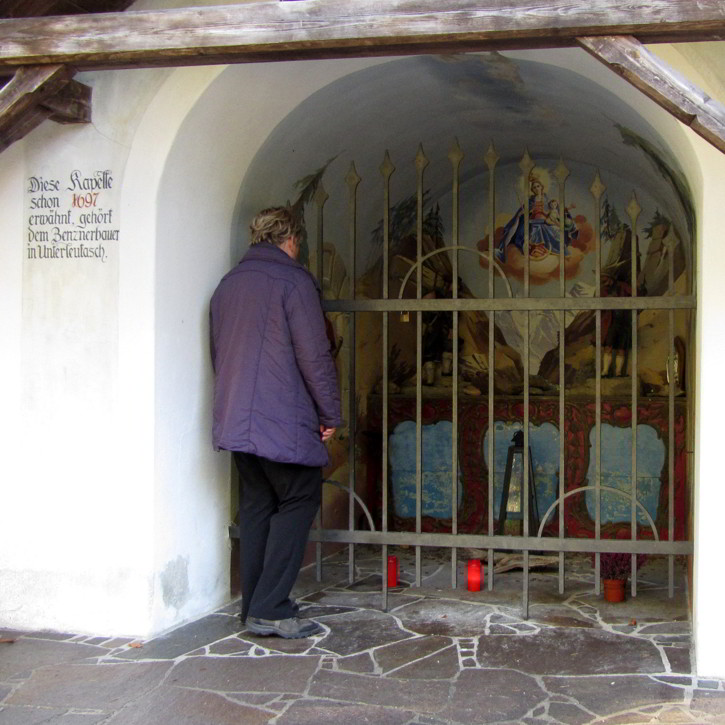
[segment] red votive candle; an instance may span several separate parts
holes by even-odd
[[[390,588],[398,586],[398,561],[397,557],[393,555],[388,555],[388,579],[387,586]]]
[[[480,591],[483,577],[482,574],[481,561],[477,559],[468,560],[467,575],[467,587],[469,591]]]

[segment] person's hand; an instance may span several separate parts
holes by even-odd
[[[334,434],[336,432],[336,428],[332,428],[324,426],[325,425],[320,425],[321,441],[325,442],[331,438]]]

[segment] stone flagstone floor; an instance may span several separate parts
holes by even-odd
[[[529,619],[521,617],[521,570],[497,574],[494,591],[466,592],[463,561],[459,568],[461,587],[452,590],[448,554],[424,550],[422,588],[411,587],[413,550],[396,549],[402,565],[401,585],[389,593],[389,612],[381,612],[379,553],[359,546],[354,584],[347,583],[348,562],[339,555],[325,563],[322,582],[315,581],[314,566],[303,570],[295,590],[303,613],[324,625],[324,634],[299,641],[248,635],[237,617],[238,603],[147,642],[44,632],[1,632],[0,655],[0,725],[168,725],[326,725],[339,725],[546,724],[725,723],[725,689],[723,681],[699,678],[692,671],[691,641],[683,573],[678,568],[676,597],[668,599],[664,562],[653,562],[642,568],[637,597],[613,606],[594,593],[592,572],[586,557],[575,558],[567,565],[566,594],[558,595],[557,569],[531,571]]]

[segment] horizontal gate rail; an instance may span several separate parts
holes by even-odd
[[[663,296],[661,297],[649,297],[555,298],[477,298],[451,299],[352,299],[323,300],[323,309],[327,312],[396,312],[419,311],[427,312],[440,311],[506,311],[510,310],[535,311],[563,311],[595,310],[696,309],[696,301],[694,296]]]
[[[665,541],[614,539],[558,538],[550,537],[462,534],[369,531],[336,529],[313,529],[310,533],[310,540],[315,541],[396,546],[413,546],[487,549],[525,551],[544,551],[576,553],[590,553],[603,552],[659,555],[687,555],[693,553],[693,543],[689,541]]]

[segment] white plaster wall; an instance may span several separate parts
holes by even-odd
[[[725,498],[725,478],[722,462],[722,445],[723,413],[725,409],[725,386],[723,382],[723,365],[725,361],[725,335],[723,331],[722,311],[725,307],[725,286],[722,279],[725,266],[725,235],[723,231],[722,210],[725,197],[725,156],[712,150],[706,142],[697,138],[692,141],[701,160],[705,180],[701,189],[700,227],[699,242],[700,263],[698,280],[699,314],[697,327],[698,363],[696,406],[696,437],[695,446],[696,478],[695,497],[694,622],[695,648],[697,672],[702,676],[725,677],[725,631],[723,627],[723,602],[725,598],[725,584],[721,576],[723,544],[721,536]]]
[[[230,238],[239,185],[248,163],[272,127],[306,95],[361,64],[351,61],[310,64],[192,68],[173,71],[119,71],[79,76],[94,89],[94,124],[83,127],[60,127],[48,122],[0,156],[2,288],[0,295],[3,406],[0,412],[5,455],[3,510],[8,513],[0,530],[0,626],[147,637],[211,610],[228,598],[230,457],[212,452],[209,432],[211,380],[206,317],[210,292],[231,264]],[[122,233],[106,264],[95,267],[26,261],[24,191],[29,174],[60,175],[72,167],[109,167],[114,173],[114,207]]]
[[[698,250],[697,289],[699,308],[696,333],[697,347],[695,470],[696,481],[694,507],[695,527],[694,586],[693,616],[696,668],[700,676],[725,677],[725,631],[722,626],[722,603],[725,596],[725,586],[720,575],[722,568],[722,519],[725,508],[725,477],[722,464],[722,421],[725,408],[725,386],[723,382],[723,362],[725,358],[725,337],[723,333],[722,312],[725,302],[725,287],[722,280],[725,267],[725,235],[722,222],[722,209],[725,198],[725,156],[688,129],[685,133],[700,172],[694,185],[698,216]],[[657,54],[720,102],[725,104],[725,42],[655,47]]]
[[[146,554],[150,528],[147,480],[123,476],[118,417],[118,308],[120,241],[106,243],[106,260],[28,260],[26,249],[28,208],[25,192],[30,174],[59,178],[65,198],[70,170],[110,169],[114,187],[102,196],[104,206],[113,208],[115,226],[120,225],[120,191],[129,145],[145,100],[153,94],[167,71],[141,71],[126,83],[124,73],[86,74],[78,79],[94,88],[94,119],[91,125],[65,127],[47,122],[0,156],[0,204],[2,345],[3,403],[0,413],[4,460],[10,475],[3,474],[3,523],[0,527],[0,625],[22,628],[43,628],[96,633],[138,633],[148,626],[149,581]]]

